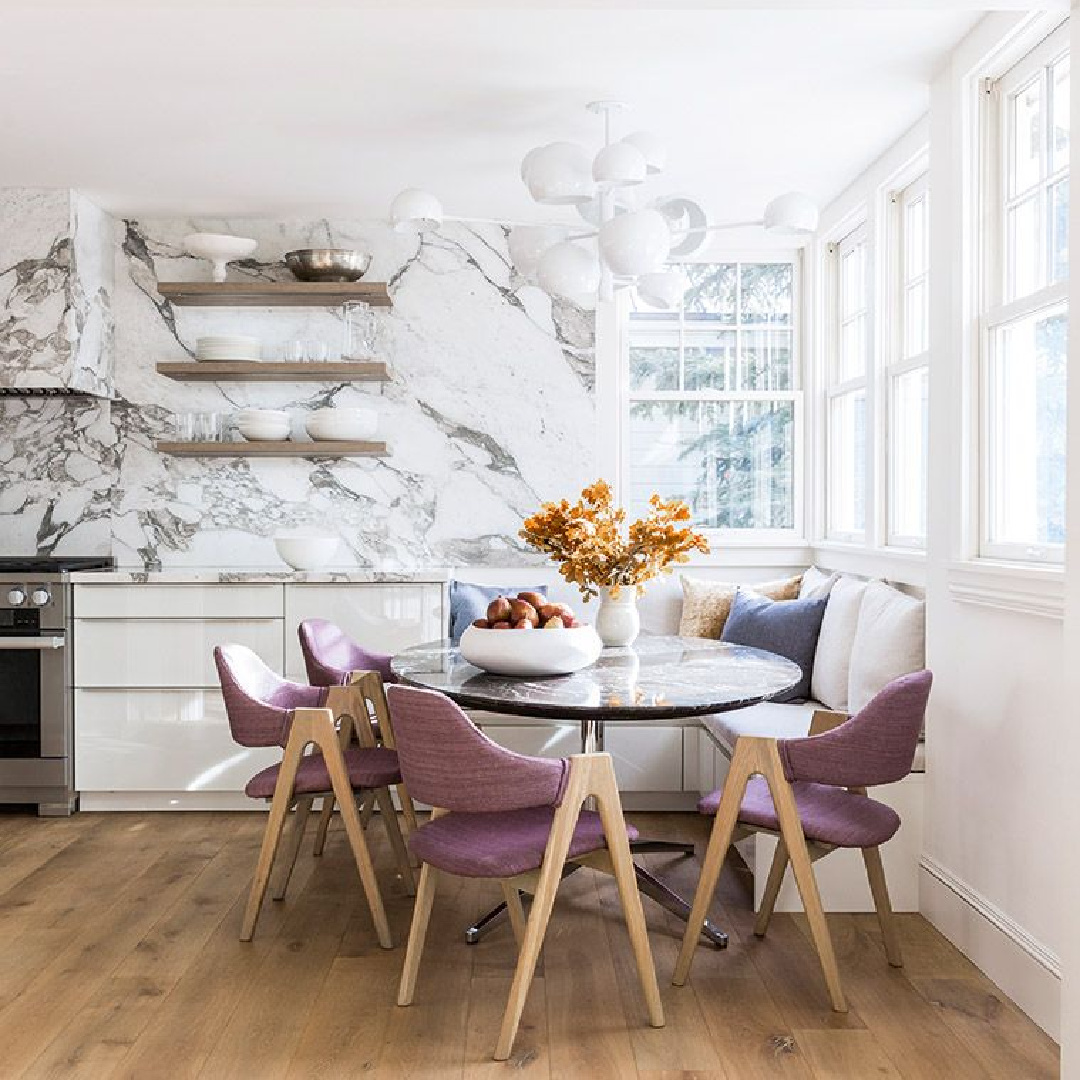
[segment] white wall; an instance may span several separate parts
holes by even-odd
[[[1059,793],[1064,781],[1062,734],[1068,720],[1063,682],[1062,571],[1024,573],[970,561],[969,410],[971,347],[968,283],[968,172],[973,163],[966,144],[970,77],[1030,16],[989,15],[953,53],[933,84],[929,122],[907,134],[825,212],[814,264],[819,271],[825,243],[861,205],[867,207],[872,236],[880,240],[880,216],[891,181],[928,137],[930,150],[931,264],[930,484],[927,553],[924,559],[880,548],[880,533],[859,547],[816,542],[819,563],[926,586],[928,665],[936,675],[927,728],[927,812],[920,909],[1046,1030],[1056,1036],[1059,1029],[1059,960],[1063,926],[1060,898]],[[815,430],[817,505],[821,506],[825,433]],[[875,431],[883,430],[879,395]],[[880,490],[874,494],[879,513],[883,505]]]

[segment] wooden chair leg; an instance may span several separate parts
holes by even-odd
[[[400,829],[397,815],[388,788],[378,788],[372,793],[378,804],[390,844],[395,856],[408,895],[415,895],[416,887],[408,854]]]
[[[278,882],[272,893],[272,897],[276,902],[284,899],[300,848],[313,802],[313,796],[304,796],[297,801],[283,855],[278,872]]]
[[[774,740],[763,740],[767,746],[765,767],[762,771],[769,786],[781,831],[821,965],[833,1009],[842,1013],[847,1011],[847,1003],[842,987],[832,942],[792,789],[784,774],[782,764]]]
[[[509,1058],[533,976],[549,918],[583,800],[586,794],[587,761],[575,756],[571,761],[571,770],[563,800],[554,817],[524,935],[494,1057],[501,1062]]]
[[[500,883],[514,935],[519,950],[523,942],[526,926],[526,919],[519,891],[516,885],[511,880],[501,879]]]
[[[754,770],[756,755],[748,740],[740,739],[736,745],[709,841],[701,873],[672,980],[674,985],[682,986],[686,982],[696,948],[734,832],[747,783]]]
[[[665,1022],[653,957],[649,940],[619,796],[611,759],[605,756],[592,761],[593,781],[591,787],[595,793],[627,927],[652,1027],[663,1027]]]
[[[764,937],[771,919],[789,861],[786,846],[782,837],[778,839],[753,932],[758,937]]]
[[[332,818],[335,806],[335,800],[332,794],[323,795],[322,804],[316,830],[313,849],[313,855],[320,858],[323,853],[328,831]]]
[[[368,827],[375,808],[375,799],[372,792],[367,792],[363,797],[360,808],[360,819],[361,827],[366,831]]]
[[[423,950],[437,883],[437,871],[427,863],[421,865],[420,877],[397,1000],[398,1006],[409,1006],[413,1001],[418,971]]]
[[[286,816],[292,801],[292,792],[298,767],[306,741],[300,733],[294,731],[287,742],[279,772],[253,881],[242,923],[240,941],[251,941],[270,876]]]
[[[903,961],[899,937],[891,904],[879,848],[869,847],[861,850],[883,938],[887,958],[890,965],[899,968],[903,966]]]
[[[353,790],[347,775],[343,756],[330,720],[330,713],[325,710],[308,710],[312,712],[327,712],[327,729],[319,729],[313,736],[323,753],[336,797],[371,913],[380,945],[388,950],[393,947],[389,926],[371,859],[364,836]],[[297,710],[294,716],[294,726],[298,717],[306,710]]]

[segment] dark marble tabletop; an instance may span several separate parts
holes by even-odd
[[[402,682],[441,691],[464,707],[546,718],[591,718],[607,720],[638,720],[687,717],[737,709],[765,700],[794,686],[802,676],[796,663],[759,649],[700,638],[665,636],[642,636],[629,648],[605,649],[596,663],[570,675],[547,677],[512,677],[485,673],[464,660],[456,647],[446,640],[416,646],[393,656],[392,669]]]

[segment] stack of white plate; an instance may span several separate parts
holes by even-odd
[[[225,362],[245,362],[258,361],[260,357],[260,343],[258,338],[241,335],[200,336],[196,342],[196,359],[202,361]]]

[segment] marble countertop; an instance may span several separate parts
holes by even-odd
[[[442,583],[451,580],[452,574],[446,567],[423,570],[384,570],[366,567],[297,571],[283,567],[267,569],[249,568],[206,568],[147,570],[132,567],[105,571],[81,571],[70,574],[70,580],[78,584],[194,584],[255,583]]]

